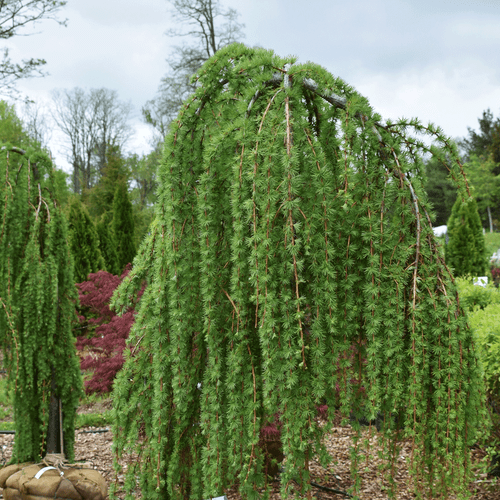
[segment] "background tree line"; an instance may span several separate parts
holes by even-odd
[[[478,119],[479,127],[477,131],[468,126],[468,136],[456,140],[460,149],[465,171],[473,190],[473,195],[477,201],[478,209],[483,227],[492,232],[498,228],[500,217],[500,117],[495,118],[491,110],[487,108]],[[457,193],[448,177],[449,171],[445,163],[432,159],[427,162],[426,167],[427,182],[425,187],[429,198],[433,206],[436,217],[435,225],[445,225],[450,217]]]

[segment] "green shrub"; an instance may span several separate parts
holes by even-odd
[[[459,278],[457,280],[461,306],[468,311],[468,322],[473,332],[476,351],[484,373],[485,386],[487,394],[490,421],[485,423],[484,433],[482,439],[489,453],[492,467],[500,449],[500,324],[500,292],[492,283],[485,287],[474,285],[471,279]]]
[[[76,418],[75,427],[77,429],[84,427],[104,427],[112,425],[112,418],[111,411],[107,411],[102,413],[77,414]],[[15,423],[12,421],[5,421],[0,423],[0,431],[13,430],[15,429]]]
[[[127,186],[124,180],[118,184],[115,193],[113,203],[113,226],[114,236],[117,247],[118,265],[120,274],[127,264],[132,262],[136,254],[136,250],[134,240],[134,227],[133,208],[128,196]]]
[[[10,407],[6,407],[0,406],[0,420],[2,420],[6,418],[11,416],[12,412],[12,408]]]
[[[469,323],[474,332],[474,336],[477,348],[484,370],[485,378],[489,392],[500,396],[500,303],[496,302],[488,305],[482,309],[476,306],[473,311],[469,314]]]
[[[500,291],[490,283],[485,287],[474,285],[471,279],[459,278],[457,280],[461,306],[468,311],[468,322],[473,331],[478,354],[483,367],[487,390],[493,396],[500,399]]]
[[[457,278],[456,281],[458,286],[460,301],[460,305],[469,312],[469,319],[476,306],[478,306],[480,310],[485,308],[489,305],[496,304],[500,304],[500,293],[496,287],[493,284],[489,283],[486,287],[474,285],[472,277],[466,277],[462,278]]]

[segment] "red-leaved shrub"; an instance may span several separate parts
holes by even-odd
[[[85,382],[85,389],[87,393],[106,393],[111,391],[114,379],[124,362],[123,353],[130,330],[134,322],[135,310],[131,308],[121,316],[117,316],[109,307],[110,300],[115,290],[130,271],[132,265],[128,264],[120,277],[111,274],[105,271],[89,274],[88,281],[78,284],[80,303],[80,325],[77,331],[78,335],[76,346],[80,354],[82,370],[88,370],[92,372],[91,378]]]
[[[493,280],[494,285],[498,288],[500,283],[500,268],[496,266],[493,266],[490,268]]]

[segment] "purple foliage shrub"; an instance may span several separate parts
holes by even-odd
[[[490,268],[491,272],[493,281],[496,287],[498,288],[500,283],[500,268],[495,266],[493,266]]]
[[[109,307],[110,300],[115,290],[131,270],[131,265],[127,264],[121,276],[116,276],[105,271],[89,274],[88,281],[78,284],[80,303],[80,335],[77,339],[76,346],[80,355],[82,370],[88,370],[92,372],[91,378],[85,382],[85,389],[87,394],[96,393],[107,393],[111,391],[114,378],[123,365],[124,361],[123,353],[130,330],[134,322],[135,310],[131,307],[123,316],[117,316]]]

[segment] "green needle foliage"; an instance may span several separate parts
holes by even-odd
[[[75,195],[70,205],[68,218],[69,226],[69,232],[70,250],[74,260],[74,276],[77,283],[85,282],[89,273],[93,273],[105,269],[105,263],[99,248],[99,237],[95,226],[86,208]]]
[[[110,273],[114,275],[120,275],[121,272],[118,263],[118,257],[115,238],[109,229],[109,224],[108,224],[105,216],[103,216],[97,224],[96,227],[97,233],[99,240],[99,248],[105,263],[105,269]]]
[[[113,226],[114,236],[117,246],[118,265],[119,271],[117,274],[120,274],[128,263],[132,263],[136,253],[136,249],[134,241],[134,223],[133,208],[128,196],[126,181],[122,180],[117,185],[113,201]]]
[[[67,224],[55,196],[55,175],[51,161],[45,153],[31,149],[25,151],[5,143],[0,151],[0,333],[6,366],[14,396],[13,401],[16,436],[13,457],[17,461],[38,461],[46,453],[50,398],[52,393],[61,400],[63,413],[64,451],[69,459],[73,458],[74,428],[75,416],[79,398],[83,391],[78,360],[71,328],[76,319],[75,304],[78,299],[73,276],[73,264],[69,249]],[[54,380],[55,390],[50,389]]]
[[[449,237],[449,241],[445,248],[445,257],[447,265],[451,267],[455,276],[463,276],[467,275],[478,276],[485,276],[488,266],[486,255],[485,242],[482,226],[478,211],[477,204],[474,198],[464,202],[459,196],[452,208],[452,212],[447,224],[447,232]]]
[[[310,494],[309,460],[318,455],[324,465],[330,461],[321,439],[333,424],[319,425],[316,418],[318,405],[328,405],[331,417],[336,407],[345,415],[385,416],[384,455],[389,477],[397,466],[399,437],[408,437],[412,442],[411,470],[419,498],[449,498],[452,493],[467,496],[469,453],[482,408],[481,373],[463,311],[459,307],[456,286],[435,242],[420,174],[424,169],[420,154],[427,151],[443,162],[457,151],[439,129],[409,119],[383,125],[366,100],[345,83],[311,62],[300,66],[290,57],[283,59],[266,50],[235,44],[221,50],[199,70],[196,93],[186,101],[166,140],[163,159],[158,170],[159,189],[156,216],[128,277],[114,295],[114,306],[124,310],[145,279],[148,283],[129,340],[130,352],[115,384],[115,452],[137,452],[139,460],[128,472],[125,486],[131,499],[138,482],[144,499],[213,498],[235,483],[245,498],[265,498],[268,482],[262,471],[264,454],[258,445],[262,428],[278,417],[283,451],[287,459],[281,478],[282,496]],[[361,433],[358,426],[353,448],[354,495],[359,484]],[[450,174],[464,199],[469,197],[461,164],[453,161]],[[429,147],[411,135],[412,131],[429,136],[434,144]]]

